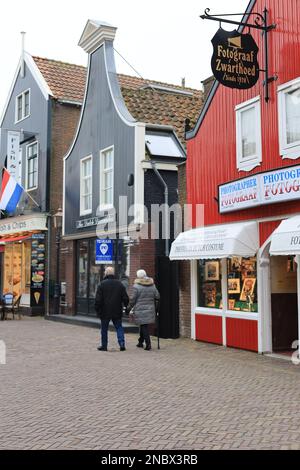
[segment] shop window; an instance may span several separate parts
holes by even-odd
[[[26,147],[26,160],[27,164],[26,179],[26,189],[28,190],[32,190],[37,188],[38,186],[38,142],[34,142]]]
[[[241,104],[236,107],[236,128],[237,166],[238,170],[249,171],[260,165],[262,159],[261,136],[261,121],[260,102],[260,98],[258,97]]]
[[[198,263],[198,307],[202,307],[216,309],[223,309],[222,300],[222,286],[221,265],[220,260],[200,260]]]
[[[17,122],[21,121],[26,118],[30,115],[30,90],[27,90],[22,93],[16,97],[16,109],[15,122]]]
[[[251,258],[233,257],[227,260],[228,284],[228,310],[246,312],[258,312],[257,295],[257,263],[256,258]]]
[[[279,129],[280,149],[281,157],[286,158],[295,159],[300,157],[300,78],[283,85],[278,88],[278,99],[279,121]]]
[[[114,177],[114,150],[112,146],[111,148],[104,150],[100,152],[100,208],[105,209],[113,207],[113,203]]]
[[[5,247],[3,273],[3,294],[12,293],[15,298],[25,294],[30,294],[31,272],[31,241],[25,241],[23,242],[7,243]]]
[[[80,179],[80,215],[86,215],[92,213],[92,157],[90,156],[81,160]]]

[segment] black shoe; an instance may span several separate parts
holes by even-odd
[[[102,347],[98,347],[97,350],[100,351],[107,351],[107,347],[100,346]]]
[[[120,351],[126,351],[126,350],[125,346],[121,346],[120,349]]]
[[[147,346],[143,349],[147,351],[148,351],[152,349],[151,346],[152,345],[145,345]]]
[[[135,346],[138,348],[143,348],[143,343],[139,343]]]

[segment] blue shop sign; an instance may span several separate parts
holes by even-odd
[[[113,262],[113,240],[107,239],[97,239],[96,242],[96,264],[100,265],[101,264],[112,264]]]

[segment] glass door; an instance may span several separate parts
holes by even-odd
[[[103,278],[104,270],[104,266],[100,265],[96,265],[95,261],[96,247],[96,239],[91,239],[89,240],[81,240],[77,242],[77,314],[82,315],[97,316],[94,307],[96,292],[99,284]]]

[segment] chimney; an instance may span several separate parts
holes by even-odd
[[[201,82],[203,84],[204,90],[204,100],[205,102],[207,98],[213,85],[215,81],[215,77],[214,76],[210,76],[210,77]]]
[[[107,41],[112,41],[114,40],[117,28],[105,22],[101,21],[92,20],[88,20],[78,44],[81,47],[88,53],[90,54],[97,49]]]
[[[182,78],[182,88],[185,88],[186,84],[186,79],[184,78],[186,77]]]

